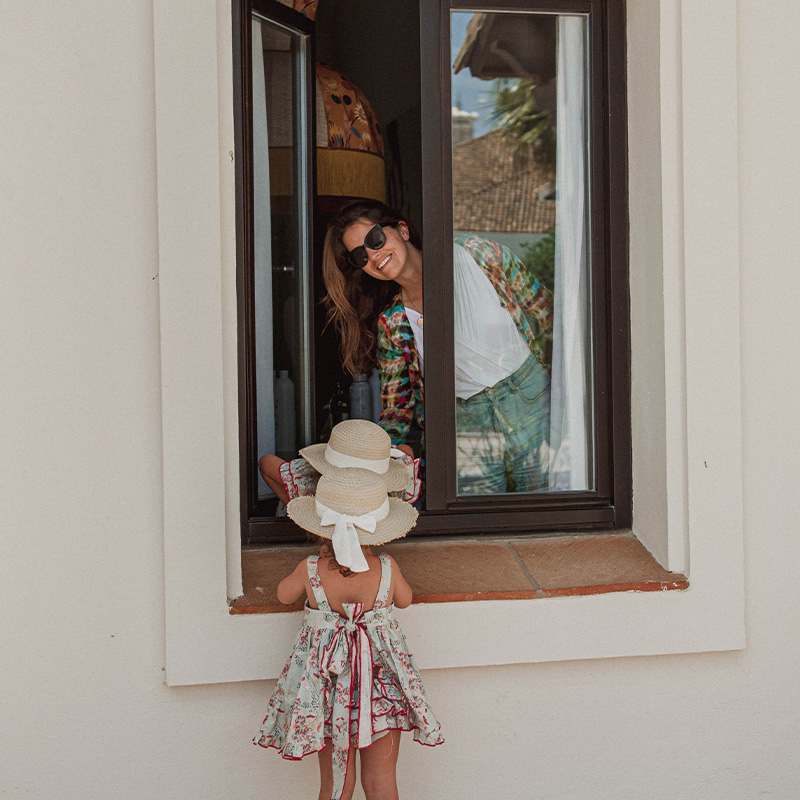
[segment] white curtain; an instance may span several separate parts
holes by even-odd
[[[260,22],[252,21],[253,159],[254,185],[254,266],[257,425],[258,456],[275,452],[275,419],[273,361],[273,319],[270,182],[267,118],[267,92],[265,80],[264,57]],[[258,493],[260,497],[271,495],[271,491],[259,476]]]
[[[550,492],[593,488],[592,427],[590,312],[588,286],[588,229],[587,180],[586,23],[584,16],[559,15],[558,20],[557,78],[557,113],[555,294],[552,371],[550,457]]]

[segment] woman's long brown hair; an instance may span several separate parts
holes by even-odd
[[[363,219],[379,224],[395,226],[400,220],[408,225],[411,244],[421,250],[421,240],[413,226],[398,213],[379,201],[364,200],[349,204],[339,211],[329,224],[323,250],[323,276],[327,292],[324,299],[329,323],[333,323],[340,339],[340,351],[344,368],[353,376],[364,374],[376,365],[377,320],[400,289],[394,281],[377,280],[349,264],[342,237],[349,226]]]

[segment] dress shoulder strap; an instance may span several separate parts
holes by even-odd
[[[313,555],[307,557],[306,565],[309,578],[318,608],[324,611],[330,611],[331,609],[322,585],[318,567],[319,556]]]
[[[381,553],[379,557],[381,564],[381,579],[373,608],[382,608],[388,606],[388,600],[391,583],[391,562],[389,556],[385,553]]]

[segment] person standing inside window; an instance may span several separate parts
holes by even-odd
[[[454,241],[454,317],[458,492],[464,494],[547,491],[550,396],[549,369],[527,316],[532,314],[543,332],[552,328],[552,295],[509,249],[477,235],[464,235]],[[354,375],[363,373],[376,364],[380,369],[382,410],[379,424],[390,434],[393,445],[410,452],[407,437],[413,421],[424,429],[424,366],[423,257],[420,239],[412,224],[397,212],[377,201],[358,201],[343,208],[330,223],[323,250],[323,272],[329,318],[338,330],[344,369]]]

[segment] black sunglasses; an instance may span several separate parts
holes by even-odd
[[[365,237],[363,245],[355,248],[347,253],[348,262],[357,269],[363,269],[368,262],[367,248],[373,250],[377,250],[384,246],[386,239],[386,235],[383,229],[386,226],[394,227],[398,221],[392,221],[381,224],[377,224],[369,230]]]

